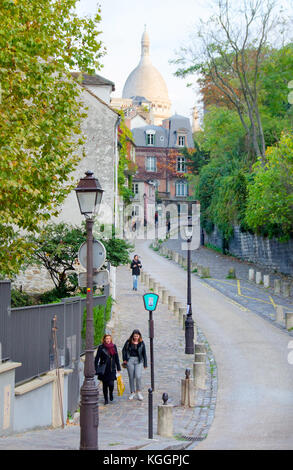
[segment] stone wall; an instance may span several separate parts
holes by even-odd
[[[28,267],[25,271],[20,273],[12,283],[12,287],[15,288],[21,289],[25,292],[31,294],[43,293],[44,292],[53,289],[54,285],[51,279],[48,271],[43,267],[33,265]]]
[[[235,227],[233,236],[228,243],[227,249],[231,254],[244,260],[258,264],[281,273],[293,276],[293,241],[292,239],[287,242],[282,243],[274,239],[263,238],[263,237],[246,232],[241,232],[239,227]],[[213,232],[210,234],[204,233],[204,241],[205,245],[209,243],[221,249],[223,246],[223,239],[218,229],[215,227]]]

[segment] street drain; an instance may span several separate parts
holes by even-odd
[[[188,436],[180,435],[180,438],[185,440],[193,442],[198,441],[202,441],[207,437],[196,437]]]

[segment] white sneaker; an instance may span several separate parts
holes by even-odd
[[[131,393],[128,399],[131,400],[133,400],[135,396],[135,393]]]
[[[139,392],[138,391],[137,396],[138,400],[142,401],[143,399],[143,395]]]

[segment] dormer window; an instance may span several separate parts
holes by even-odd
[[[146,133],[146,145],[149,146],[154,146],[155,144],[155,131],[153,130],[147,130]]]
[[[178,138],[178,145],[181,147],[185,147],[186,143],[185,145],[186,138],[185,136],[179,135]]]

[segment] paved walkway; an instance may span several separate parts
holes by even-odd
[[[199,391],[197,395],[197,406],[193,408],[185,408],[181,406],[181,379],[185,377],[185,368],[193,369],[193,355],[185,355],[185,338],[182,325],[166,306],[159,302],[158,309],[154,312],[155,328],[154,348],[155,366],[154,418],[154,440],[148,440],[148,389],[150,385],[150,366],[143,371],[143,392],[144,400],[141,402],[136,399],[132,401],[128,401],[129,391],[127,370],[122,369],[122,374],[126,387],[125,394],[118,398],[116,384],[114,392],[114,401],[105,407],[101,387],[99,398],[99,446],[100,450],[143,449],[186,448],[194,438],[199,440],[205,437],[213,419],[216,399],[216,374],[211,351],[209,351],[207,363],[207,387],[205,391]],[[132,291],[132,283],[131,272],[128,267],[120,267],[117,271],[117,302],[114,308],[115,312],[110,327],[121,358],[121,351],[125,341],[130,335],[134,328],[140,329],[147,348],[149,363],[148,314],[144,309],[142,296],[145,292],[143,285],[139,284],[138,291]],[[0,438],[0,449],[79,449],[79,425],[67,425],[65,429],[32,431],[16,436],[10,436],[6,438]],[[173,413],[174,427],[174,438],[167,439],[157,435],[157,406],[162,403],[162,395],[166,391],[170,397],[168,403],[174,405]],[[203,334],[199,331],[199,342],[205,342]]]

